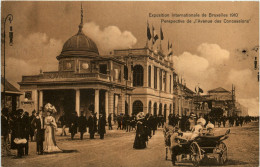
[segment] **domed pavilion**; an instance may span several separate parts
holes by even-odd
[[[27,111],[37,110],[41,110],[46,103],[50,103],[55,106],[58,111],[57,117],[63,114],[69,115],[73,112],[76,111],[79,116],[82,110],[87,116],[91,113],[97,113],[97,118],[101,113],[107,116],[111,113],[119,112],[117,110],[125,110],[125,98],[133,89],[131,82],[123,79],[123,72],[120,72],[125,68],[125,62],[118,59],[114,59],[110,56],[100,56],[96,43],[93,40],[83,33],[83,10],[81,7],[81,23],[80,21],[78,32],[67,40],[64,44],[61,53],[56,57],[58,61],[58,71],[40,72],[40,75],[28,76],[23,76],[21,82],[19,82],[21,89],[27,94],[31,94],[27,103],[22,103]],[[113,107],[115,102],[119,107]]]

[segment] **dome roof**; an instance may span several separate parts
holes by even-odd
[[[81,5],[81,21],[79,25],[79,28],[78,33],[70,38],[64,43],[62,51],[60,55],[58,56],[57,57],[58,60],[65,57],[73,57],[77,56],[84,57],[89,57],[94,58],[100,55],[97,47],[95,43],[93,40],[85,35],[82,30],[83,26],[83,9]]]
[[[71,51],[83,51],[92,52],[98,54],[99,54],[98,49],[95,43],[92,39],[88,37],[82,32],[78,32],[78,33],[70,38],[64,43],[63,47],[62,52]]]

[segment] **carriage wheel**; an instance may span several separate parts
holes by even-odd
[[[190,148],[191,152],[190,154],[192,162],[194,166],[198,166],[200,162],[202,157],[201,152],[201,150],[199,146],[196,142],[192,142],[194,143],[191,143]]]
[[[221,142],[218,146],[218,149],[220,149],[221,153],[219,154],[218,163],[221,165],[225,164],[227,161],[227,147],[225,143]]]

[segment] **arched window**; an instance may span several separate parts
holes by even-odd
[[[160,102],[159,107],[159,115],[162,115],[162,104]]]
[[[151,66],[149,66],[148,69],[148,86],[151,87]]]
[[[152,105],[151,101],[149,101],[148,112],[150,115],[152,110]]]
[[[169,112],[171,115],[172,111],[172,104],[170,104]]]
[[[144,71],[142,66],[140,65],[136,65],[135,67],[134,65],[133,74],[133,86],[143,86],[143,71]]]
[[[135,115],[139,113],[139,112],[143,112],[143,103],[139,100],[135,101],[134,100],[133,107],[133,114]]]
[[[155,115],[157,115],[157,103],[155,102],[153,106],[154,114]]]
[[[128,68],[125,64],[124,69],[124,79],[127,80],[128,80]]]
[[[167,105],[165,103],[164,108],[164,120],[166,123],[167,110]]]

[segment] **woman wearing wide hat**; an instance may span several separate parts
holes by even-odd
[[[138,113],[136,117],[137,121],[137,127],[135,139],[134,143],[133,148],[138,149],[142,149],[146,148],[146,138],[147,138],[144,124],[145,114],[143,112],[139,112],[141,113]]]
[[[62,150],[57,146],[55,138],[55,132],[57,128],[57,125],[55,119],[52,115],[52,114],[56,112],[56,111],[55,107],[48,103],[48,104],[45,105],[45,110],[47,114],[47,115],[44,120],[45,130],[45,141],[46,143],[44,151],[45,153],[62,152]]]

